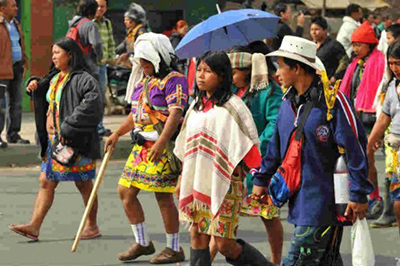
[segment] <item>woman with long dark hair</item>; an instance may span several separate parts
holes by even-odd
[[[387,188],[386,193],[390,193],[392,200],[394,203],[393,207],[391,206],[392,202],[389,200],[385,201],[385,204],[383,212],[387,217],[391,217],[393,214],[393,209],[397,220],[397,224],[400,230],[400,178],[399,167],[400,129],[399,95],[400,89],[400,41],[397,41],[389,46],[387,54],[387,60],[391,78],[386,94],[381,113],[374,126],[368,140],[367,152],[369,158],[374,158],[374,152],[377,150],[386,130],[391,125],[389,132],[385,139],[389,146],[393,148],[393,163],[392,161],[393,174],[390,181],[389,179],[390,186],[386,186]],[[396,221],[391,219],[390,221],[386,220],[383,224],[395,225]],[[369,160],[370,168],[375,169],[374,160]]]
[[[244,189],[245,167],[254,168],[260,165],[261,157],[258,147],[259,141],[256,127],[251,114],[249,110],[241,99],[232,93],[232,70],[228,56],[223,52],[207,52],[198,60],[196,76],[196,84],[194,92],[194,101],[189,109],[180,133],[177,139],[174,152],[183,164],[182,174],[176,192],[179,197],[179,207],[182,219],[190,225],[191,245],[191,254],[190,265],[197,266],[204,266],[211,265],[211,258],[209,248],[210,238],[214,238],[218,251],[226,257],[226,261],[233,265],[271,265],[259,251],[241,239],[235,240],[239,223],[239,216],[243,198],[246,193]]]
[[[132,110],[122,125],[106,140],[105,149],[109,146],[114,147],[119,137],[131,131],[134,146],[124,168],[123,173],[119,181],[118,192],[128,219],[130,223],[137,242],[126,251],[117,255],[121,261],[131,261],[142,255],[149,255],[155,252],[154,244],[150,241],[146,228],[144,212],[137,197],[141,190],[154,192],[163,218],[166,233],[167,247],[160,253],[152,258],[149,262],[158,264],[179,262],[185,259],[183,251],[179,244],[179,227],[178,212],[173,199],[173,194],[180,171],[180,163],[172,157],[173,143],[173,137],[180,123],[188,99],[186,78],[176,71],[176,61],[170,41],[164,34],[146,33],[138,37],[135,43],[135,50],[133,66],[128,86],[126,99],[132,102]]]
[[[95,160],[100,158],[100,142],[97,130],[97,124],[101,121],[103,110],[103,101],[98,83],[92,75],[88,73],[81,49],[75,41],[69,38],[65,38],[55,43],[52,49],[52,58],[55,69],[46,79],[40,80],[34,77],[28,82],[27,91],[33,92],[36,97],[46,97],[48,104],[37,108],[48,108],[47,112],[35,110],[44,117],[36,116],[36,124],[46,122],[46,131],[39,131],[41,141],[48,136],[48,141],[42,141],[42,161],[39,179],[40,187],[30,223],[26,225],[11,225],[10,229],[14,232],[34,240],[38,240],[40,229],[44,219],[53,202],[55,190],[60,181],[73,181],[81,194],[86,205],[93,187],[92,181],[95,177],[96,164]],[[97,214],[97,200],[96,198],[81,239],[89,239],[101,236],[96,220]],[[75,153],[68,162],[63,160],[59,155],[65,155],[58,145],[62,146],[69,151]]]

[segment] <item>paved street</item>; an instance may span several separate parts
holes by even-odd
[[[31,243],[26,239],[11,232],[7,227],[10,223],[24,223],[29,221],[38,187],[37,179],[39,167],[23,168],[0,168],[0,265],[125,265],[117,260],[116,253],[123,251],[133,242],[133,236],[116,192],[117,180],[123,166],[124,161],[111,161],[99,193],[99,222],[103,238],[87,241],[81,241],[76,253],[70,252],[73,241],[73,236],[77,231],[84,209],[79,193],[72,183],[62,183],[57,189],[54,204],[43,225],[39,242]],[[400,257],[400,241],[397,227],[387,229],[373,229],[372,234],[376,255],[377,265],[396,265],[396,257]],[[140,194],[140,199],[146,212],[146,220],[151,239],[154,241],[157,251],[161,251],[164,246],[165,240],[161,217],[153,195],[145,192]],[[266,240],[266,235],[260,220],[249,218],[241,219],[240,236],[253,244],[269,257],[269,247]],[[345,265],[351,265],[350,258],[351,250],[349,228],[346,228],[343,240],[342,249]],[[285,234],[284,253],[286,255],[293,229],[284,219]],[[189,258],[189,235],[183,225],[181,239],[187,258]],[[148,265],[148,257],[141,257],[135,265]],[[225,265],[223,257],[219,255],[215,265]],[[285,207],[282,212],[282,218],[286,219],[287,211]],[[379,167],[383,165],[382,158],[380,158]]]

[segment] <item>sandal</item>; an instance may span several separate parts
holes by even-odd
[[[34,235],[28,232],[27,226],[26,225],[22,225],[18,227],[15,225],[10,225],[9,228],[14,232],[20,235],[28,238],[34,241],[38,241],[38,235]]]
[[[94,228],[96,229],[87,229],[83,230],[82,234],[81,235],[80,240],[87,240],[97,238],[102,236],[102,234],[100,232],[98,227]]]

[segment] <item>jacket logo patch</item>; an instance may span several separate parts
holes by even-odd
[[[330,135],[330,131],[328,127],[325,125],[320,125],[316,130],[317,139],[322,142],[327,142]]]

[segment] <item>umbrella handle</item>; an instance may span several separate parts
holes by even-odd
[[[112,154],[112,149],[109,147],[105,154],[98,174],[94,185],[87,205],[77,233],[73,244],[71,250],[73,252],[75,252],[79,243],[80,239],[83,229],[85,226],[90,212],[97,195],[97,192],[102,181],[104,173],[110,158]]]
[[[221,14],[221,10],[219,4],[216,4],[216,8],[218,12],[218,14]]]

